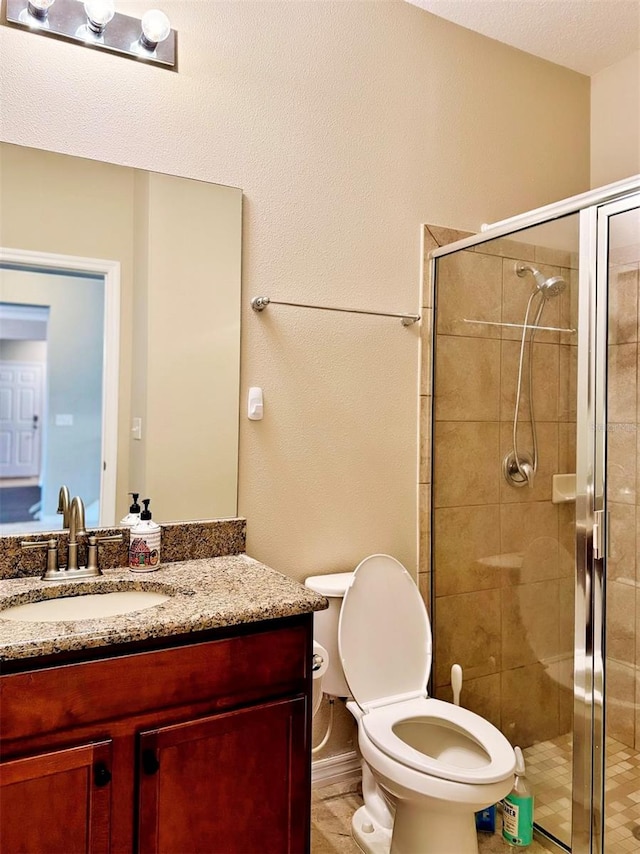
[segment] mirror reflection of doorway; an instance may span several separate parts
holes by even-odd
[[[100,275],[0,265],[0,532],[59,529],[61,521],[56,512],[59,486],[65,482],[73,494],[82,495],[87,508],[87,524],[98,525],[100,516],[100,495],[103,460],[102,445],[104,351],[104,277]]]
[[[44,369],[47,363],[14,361],[6,358],[3,345],[8,342],[0,338],[0,481],[12,478],[22,479],[39,478],[41,471],[41,432]]]
[[[42,509],[41,491],[42,459],[43,408],[46,397],[45,381],[47,366],[47,333],[49,317],[49,306],[0,302],[0,524],[33,522],[40,517]]]

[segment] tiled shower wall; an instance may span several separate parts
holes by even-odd
[[[536,335],[534,366],[536,419],[538,424],[539,468],[533,489],[510,487],[502,477],[502,459],[510,448],[521,330],[464,322],[468,319],[521,324],[533,281],[515,276],[515,261],[533,262],[546,275],[562,275],[569,286],[561,296],[547,303],[541,324],[576,329],[577,260],[572,254],[522,242],[499,240],[440,259],[436,357],[435,424],[431,424],[432,398],[431,376],[432,298],[426,263],[422,336],[420,512],[421,547],[420,582],[425,595],[433,582],[435,667],[433,677],[436,697],[451,699],[450,668],[454,662],[463,667],[462,704],[494,722],[513,743],[525,747],[536,741],[552,738],[570,729],[574,594],[574,504],[551,504],[551,474],[575,471],[575,374],[577,335],[541,332]],[[425,226],[425,252],[467,235],[450,229]],[[531,449],[528,421],[528,394],[525,390],[519,434],[520,448]],[[430,518],[434,524],[434,567],[429,566]],[[432,431],[435,444],[434,491],[430,482]]]
[[[638,463],[640,448],[638,380],[640,373],[638,366],[640,333],[639,328],[640,247],[636,245],[612,250],[609,269],[608,378],[607,470],[610,519],[610,544],[607,568],[607,683],[606,689],[607,734],[628,746],[640,749],[640,588],[638,551],[640,527],[640,491],[637,487]]]

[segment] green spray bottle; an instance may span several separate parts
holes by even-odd
[[[534,799],[532,789],[525,775],[525,763],[521,748],[515,746],[516,761],[514,786],[512,790],[505,798],[503,802],[503,838],[511,845],[517,847],[526,847],[530,845],[533,839],[533,813]]]

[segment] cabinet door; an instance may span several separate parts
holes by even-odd
[[[235,854],[302,854],[309,849],[310,765],[304,697],[292,700],[264,704],[142,733],[139,745],[139,854]]]
[[[111,799],[111,741],[108,740],[0,763],[0,851],[4,854],[23,852],[47,854],[107,854],[109,847]]]

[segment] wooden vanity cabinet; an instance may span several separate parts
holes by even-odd
[[[0,766],[0,851],[33,854],[44,852],[94,852],[98,854],[108,854],[110,843],[111,794],[110,789],[111,742],[104,741],[80,745],[48,753],[42,753],[2,762]]]
[[[301,854],[310,850],[310,714],[312,617],[304,614],[230,635],[207,633],[207,640],[181,645],[3,675],[0,679],[0,853],[5,854],[102,854],[107,852],[152,854]]]
[[[295,781],[295,757],[304,751],[304,699],[299,698],[255,706],[145,732],[140,735],[141,774],[139,782],[139,848],[145,852],[194,852],[200,850],[198,840],[208,839],[207,851],[224,853],[258,851],[281,852],[305,850],[303,838],[292,848],[292,816],[306,810],[300,801],[305,789],[303,778]]]

